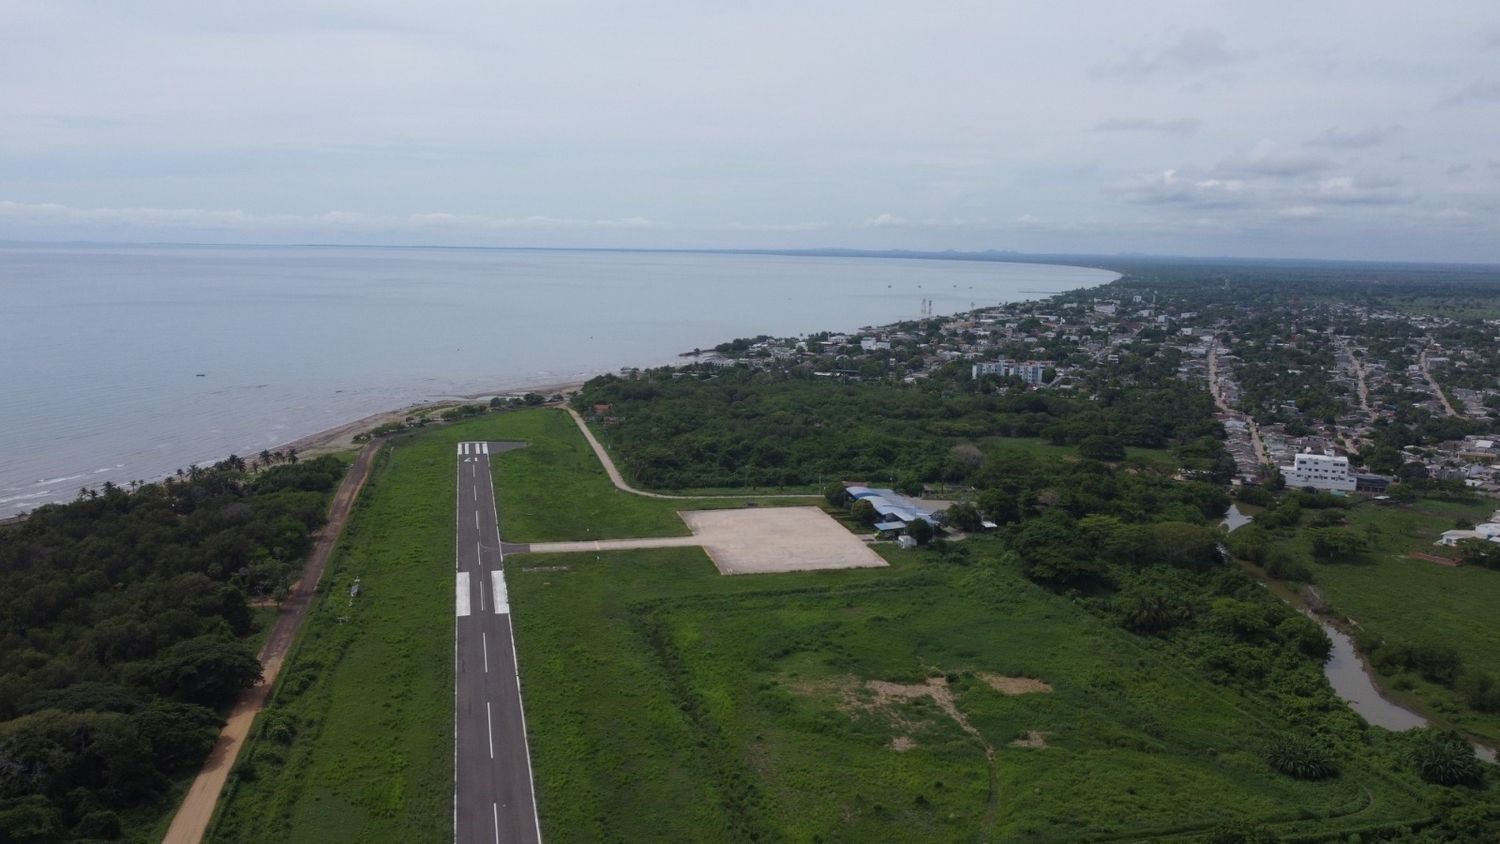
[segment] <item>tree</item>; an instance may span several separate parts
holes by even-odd
[[[1126,454],[1123,444],[1115,437],[1101,435],[1087,436],[1078,444],[1078,451],[1081,456],[1088,459],[1104,461],[1119,461],[1124,459]]]
[[[966,501],[953,504],[942,516],[946,525],[963,532],[976,532],[982,529],[982,518],[978,509],[975,504]]]
[[[1361,535],[1346,527],[1326,527],[1309,531],[1313,555],[1318,561],[1327,563],[1343,561],[1361,554],[1367,549],[1367,540]]]
[[[1460,541],[1457,545],[1460,561],[1465,565],[1477,565],[1493,569],[1500,569],[1500,543],[1475,538]]]
[[[872,527],[880,516],[871,502],[866,499],[858,499],[851,507],[851,514],[858,523],[866,527]]]
[[[847,505],[850,497],[844,484],[839,482],[832,483],[825,489],[824,496],[828,503],[833,506],[842,507]]]
[[[1464,785],[1476,785],[1483,781],[1483,771],[1472,747],[1458,733],[1432,728],[1412,731],[1412,746],[1410,757],[1423,780],[1434,784],[1447,786]]]
[[[156,661],[153,672],[157,686],[164,693],[173,695],[182,700],[211,707],[222,707],[232,702],[239,692],[253,685],[261,679],[261,664],[245,644],[220,640],[210,637],[200,637],[178,643],[163,651]]]
[[[907,533],[919,545],[924,545],[931,541],[934,535],[934,531],[931,525],[925,520],[921,518],[916,518],[907,525]]]

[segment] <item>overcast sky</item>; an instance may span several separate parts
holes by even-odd
[[[669,247],[844,247],[1500,261],[1500,3],[1495,0],[1271,2],[999,2],[816,0],[574,2],[570,0],[257,0],[245,3],[162,0],[0,0],[0,240],[107,240]]]

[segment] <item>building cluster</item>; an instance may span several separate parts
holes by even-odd
[[[1214,397],[1240,482],[1261,483],[1277,468],[1289,484],[1341,491],[1378,490],[1400,473],[1461,482],[1500,495],[1500,423],[1489,429],[1491,411],[1500,405],[1500,360],[1491,348],[1500,341],[1500,319],[1473,335],[1473,322],[1356,305],[1241,302],[1233,290],[1183,295],[1105,287],[1040,300],[975,309],[949,317],[929,317],[851,332],[737,341],[695,358],[703,366],[811,367],[819,377],[848,380],[896,378],[912,382],[957,363],[972,379],[995,378],[995,388],[1096,392],[1105,383],[1129,385],[1133,365],[1163,349],[1171,353],[1179,378],[1205,384]],[[1397,424],[1411,428],[1410,413],[1462,421],[1468,426],[1449,440],[1414,442],[1400,451],[1397,467],[1383,462],[1384,475],[1364,467],[1382,432]],[[1344,472],[1311,468],[1321,456],[1345,460]]]

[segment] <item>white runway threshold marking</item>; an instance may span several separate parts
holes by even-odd
[[[460,617],[471,615],[469,572],[458,572],[456,583],[456,615]]]
[[[491,576],[495,609],[496,614],[509,614],[508,594],[502,570],[493,570]]]

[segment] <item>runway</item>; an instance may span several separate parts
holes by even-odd
[[[454,826],[456,842],[492,844],[541,841],[504,569],[504,560],[490,469],[490,455],[523,446],[519,443],[470,442],[458,444],[456,501],[455,654],[455,753]]]

